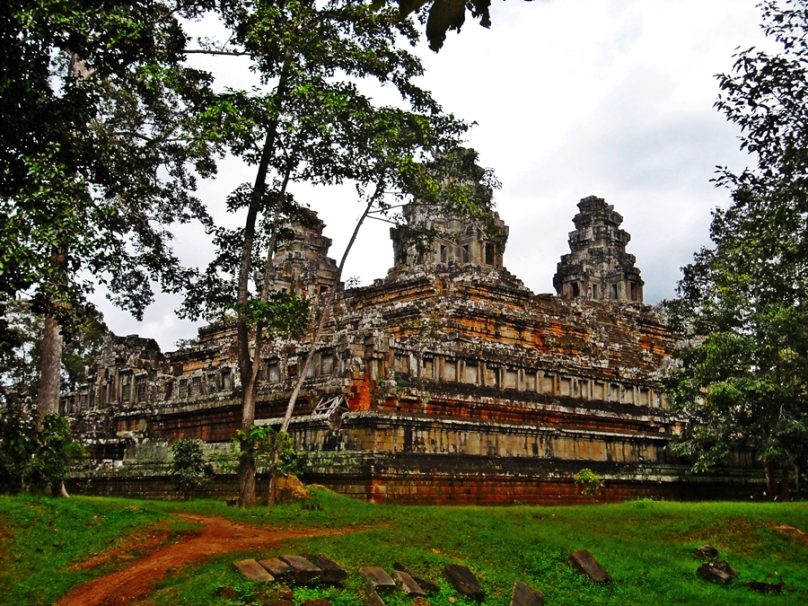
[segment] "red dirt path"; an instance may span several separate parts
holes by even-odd
[[[341,534],[345,530],[295,530],[263,528],[238,523],[219,517],[182,514],[183,520],[202,525],[201,530],[183,536],[178,542],[160,547],[133,562],[121,570],[74,587],[57,602],[57,606],[114,606],[128,604],[147,595],[155,584],[172,571],[205,561],[212,555],[268,547],[286,539]]]

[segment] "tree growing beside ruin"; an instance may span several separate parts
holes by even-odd
[[[796,467],[797,477],[808,461],[808,222],[808,84],[808,0],[762,2],[763,30],[778,49],[777,53],[750,48],[737,53],[732,73],[719,76],[721,93],[716,105],[741,131],[741,146],[757,164],[739,173],[721,167],[715,181],[731,193],[731,202],[726,210],[714,210],[711,228],[712,247],[702,249],[685,269],[676,300],[667,305],[675,326],[690,336],[677,353],[680,366],[667,380],[675,409],[687,420],[686,430],[674,449],[693,458],[695,469],[706,469],[721,463],[737,448],[751,448],[766,470],[769,497],[775,497],[776,470],[782,474],[784,496],[788,495],[788,470]]]
[[[191,196],[197,174],[210,175],[215,167],[210,148],[195,130],[192,118],[209,101],[209,75],[183,66],[185,38],[180,19],[194,17],[207,8],[207,1],[156,2],[146,1],[99,5],[95,2],[55,0],[37,3],[11,1],[3,4],[0,26],[4,49],[0,62],[4,75],[0,97],[0,118],[2,122],[0,175],[0,316],[14,298],[30,297],[32,309],[42,318],[43,329],[39,351],[41,364],[36,395],[37,421],[41,428],[47,416],[58,411],[64,332],[70,332],[92,311],[87,296],[101,283],[114,303],[138,316],[152,299],[152,285],[156,282],[169,291],[178,289],[186,277],[170,247],[169,223],[207,217],[201,204]],[[6,346],[14,336],[12,328],[4,318],[0,332]]]
[[[231,209],[246,209],[245,227],[237,231],[213,230],[220,252],[198,284],[184,311],[191,315],[221,313],[221,306],[231,304],[236,313],[239,371],[242,396],[242,434],[247,436],[255,420],[255,402],[262,348],[271,336],[289,336],[299,325],[273,330],[264,321],[277,316],[272,305],[279,295],[271,292],[269,281],[275,249],[285,223],[295,218],[295,205],[288,191],[288,184],[303,181],[324,185],[352,180],[366,206],[351,242],[367,215],[386,212],[387,185],[410,191],[428,150],[456,145],[465,125],[442,113],[430,95],[412,82],[422,71],[419,60],[398,45],[402,39],[414,44],[418,37],[412,23],[391,9],[375,10],[366,4],[334,0],[321,4],[309,2],[257,5],[234,2],[222,4],[222,20],[233,33],[227,50],[213,50],[250,57],[256,71],[270,87],[268,94],[258,91],[226,91],[215,112],[209,112],[210,128],[240,156],[257,167],[254,183],[240,187],[230,198]],[[400,93],[404,109],[378,106],[356,86],[359,79],[392,85]],[[255,461],[246,442],[240,460],[240,505],[249,506],[255,502]],[[288,312],[299,316],[300,302],[289,296],[283,297]],[[325,311],[316,319],[316,335],[328,317]],[[271,310],[260,319],[254,312],[262,307]],[[293,410],[299,386],[295,388],[288,409]]]

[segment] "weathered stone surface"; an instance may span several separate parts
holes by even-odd
[[[257,582],[270,582],[274,580],[274,577],[262,566],[254,559],[244,559],[246,560],[235,561],[234,566],[249,580]]]
[[[276,503],[288,503],[300,501],[310,498],[310,493],[303,483],[294,475],[279,475],[276,476],[273,488],[273,498]]]
[[[394,570],[405,572],[411,576],[424,592],[428,595],[432,595],[437,593],[441,590],[438,584],[420,575],[405,565],[397,562],[392,565]]]
[[[581,200],[578,206],[580,211],[573,219],[576,229],[569,234],[570,254],[563,255],[553,280],[554,286],[559,294],[566,297],[618,300],[642,303],[642,281],[639,270],[635,265],[635,256],[626,253],[626,245],[630,239],[630,234],[619,228],[624,218],[601,198],[590,196]]]
[[[295,582],[299,584],[311,584],[317,582],[322,573],[321,569],[305,558],[301,556],[293,555],[284,555],[280,558],[290,566],[289,577]]]
[[[257,562],[273,575],[276,579],[284,579],[292,577],[293,568],[289,564],[277,557],[263,559]]]
[[[365,606],[385,606],[385,603],[378,593],[375,589],[367,589],[364,593],[364,602]]]
[[[324,584],[337,584],[347,579],[348,573],[335,562],[324,556],[316,554],[311,554],[307,553],[303,556],[322,571],[318,581]]]
[[[485,593],[475,575],[466,566],[451,564],[444,565],[444,571],[449,581],[458,592],[474,600],[481,601],[485,599]]]
[[[697,570],[697,575],[708,581],[720,584],[728,584],[737,576],[737,572],[725,561],[712,561],[702,564]]]
[[[542,593],[517,580],[513,586],[510,606],[544,606],[544,598]]]
[[[571,561],[575,569],[584,574],[593,582],[597,584],[607,584],[611,582],[611,578],[608,573],[587,550],[579,550],[571,554]]]
[[[413,578],[413,577],[406,572],[398,570],[393,570],[393,577],[401,590],[404,594],[411,597],[424,596],[427,594]]]
[[[608,482],[603,497],[606,501],[648,496],[735,496],[726,485],[737,473],[692,482],[680,481],[688,466],[666,462],[649,474],[648,461],[667,461],[664,452],[676,427],[659,384],[660,373],[676,343],[660,314],[640,304],[642,283],[632,257],[624,251],[629,235],[619,228],[622,218],[601,199],[582,200],[570,243],[572,252],[560,264],[561,297],[534,293],[502,266],[507,227],[495,216],[492,225],[500,236],[494,239],[472,222],[428,216],[414,204],[404,212],[414,228],[431,223],[442,234],[425,249],[412,245],[406,229],[394,230],[395,265],[386,277],[367,287],[345,289],[338,279],[321,221],[309,212],[277,251],[270,281],[273,290],[303,294],[321,302],[323,292],[338,295],[289,429],[299,449],[333,451],[333,464],[323,468],[322,482],[343,493],[376,501],[489,504],[571,502],[585,499],[572,489],[571,476],[583,467],[597,465],[598,473],[618,473],[622,479]],[[164,473],[170,458],[169,442],[181,437],[204,440],[208,451],[221,450],[241,424],[235,325],[224,322],[200,328],[199,338],[172,352],[161,352],[155,341],[134,336],[111,338],[87,373],[88,383],[62,398],[61,412],[72,417],[76,434],[91,437],[91,459],[106,463],[74,480],[77,491],[156,496],[173,495],[174,486]],[[309,333],[298,340],[268,345],[260,365],[256,416],[259,423],[282,415],[312,337]],[[223,477],[203,490],[220,497],[232,496],[238,489],[234,475]],[[320,404],[334,402],[324,417]],[[499,460],[494,473],[489,464],[491,456]],[[734,484],[746,494],[747,480]]]
[[[717,549],[710,545],[704,545],[699,547],[694,550],[694,554],[697,558],[704,559],[713,559],[717,557],[719,553]]]
[[[380,567],[371,566],[369,567],[361,567],[359,570],[360,575],[364,577],[369,583],[372,589],[379,591],[392,590],[396,588],[396,583],[384,569]]]
[[[780,581],[776,583],[772,583],[757,581],[751,581],[744,584],[750,589],[759,593],[776,593],[778,594],[782,592],[784,583]]]

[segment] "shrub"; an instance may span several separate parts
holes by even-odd
[[[581,491],[588,496],[593,497],[603,486],[603,481],[600,476],[590,469],[588,468],[583,468],[573,476],[574,481]]]
[[[55,493],[68,474],[71,461],[87,456],[86,450],[73,436],[67,419],[58,415],[50,415],[44,418],[42,431],[37,431],[34,419],[20,414],[6,413],[0,417],[0,490],[12,492],[51,488]]]
[[[173,454],[172,473],[175,480],[176,488],[184,500],[188,500],[194,491],[201,487],[212,472],[211,465],[205,461],[201,440],[185,439],[179,439],[170,446]]]

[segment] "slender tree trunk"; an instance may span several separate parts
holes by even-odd
[[[800,479],[801,469],[799,464],[795,464],[794,468],[795,478],[795,500],[799,501],[801,498],[801,477]]]
[[[63,339],[59,322],[55,317],[49,315],[45,317],[41,345],[40,377],[38,382],[37,397],[37,430],[42,432],[45,416],[57,414],[58,410],[61,378],[60,374]]]
[[[337,284],[329,291],[329,295],[323,305],[307,354],[303,367],[299,372],[296,383],[288,403],[279,433],[282,434],[287,432],[301,388],[306,378],[318,346],[331,309],[336,303],[338,292],[337,286],[341,278],[347,258],[355,242],[361,227],[376,202],[383,192],[383,185],[381,181],[376,187],[356,225],[339,263],[335,280]],[[274,474],[271,474],[268,488],[268,505],[271,505],[274,491]],[[277,463],[280,454],[276,448],[273,457],[273,468]]]
[[[255,227],[262,200],[266,191],[266,179],[277,136],[278,118],[276,113],[268,127],[249,204],[244,233],[244,240],[238,278],[238,298],[237,337],[238,360],[242,391],[242,417],[241,428],[243,432],[249,433],[255,420],[255,378],[258,369],[253,367],[261,361],[251,359],[249,344],[250,334],[246,308],[249,298],[249,278],[252,265],[252,252],[255,236]],[[239,464],[239,507],[250,507],[255,505],[255,460],[250,445],[242,440]],[[284,62],[276,91],[275,111],[280,112],[282,98],[285,94],[291,61],[287,58]]]
[[[763,461],[764,466],[767,488],[767,498],[770,500],[774,500],[776,493],[776,483],[774,462],[770,460]]]
[[[783,465],[781,472],[782,485],[781,488],[781,497],[783,502],[786,502],[790,500],[790,484],[789,469],[787,465]]]

